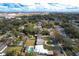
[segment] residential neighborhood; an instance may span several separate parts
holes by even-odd
[[[3,15],[1,16],[0,17],[0,56],[79,56],[79,28],[78,23],[79,25],[79,14],[69,14],[57,13],[59,14],[48,13],[44,14],[36,13],[35,14],[33,13],[29,15],[28,15],[25,13],[12,13],[14,14],[10,13],[6,13],[6,15],[8,14],[7,18],[4,14],[5,13],[1,13],[0,15]]]

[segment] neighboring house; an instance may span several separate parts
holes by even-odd
[[[5,56],[7,54],[3,52],[7,47],[7,45],[4,46],[3,44],[1,48],[0,46],[1,51],[0,49],[0,56]]]
[[[7,54],[5,53],[0,53],[0,56],[5,56]]]
[[[61,35],[65,37],[66,37],[66,35],[64,31],[64,30],[65,29],[60,26],[54,26],[55,28],[60,34]]]
[[[77,56],[79,56],[79,52],[78,52],[74,54]]]

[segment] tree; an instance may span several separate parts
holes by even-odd
[[[64,39],[63,41],[63,38],[57,30],[53,29],[53,32],[56,39],[61,43],[63,43]]]
[[[72,43],[71,39],[67,38],[65,38],[64,41],[65,46],[70,47],[71,47]]]
[[[49,35],[51,33],[46,29],[42,29],[44,30],[40,33],[43,35]]]
[[[28,23],[27,26],[26,25],[23,31],[26,33],[33,34],[34,34],[34,25],[32,23]]]

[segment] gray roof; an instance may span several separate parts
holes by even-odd
[[[77,52],[76,55],[79,56],[79,52]]]

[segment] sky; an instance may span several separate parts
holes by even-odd
[[[73,5],[77,5],[75,6],[79,5],[79,0],[67,0],[69,1],[65,0],[0,0],[0,3],[19,3],[28,4],[32,4],[36,2],[45,4],[50,2],[55,3],[56,2],[57,3],[68,4]]]
[[[67,12],[78,12],[79,10],[79,0],[0,0],[0,3],[19,3],[25,5],[29,5],[28,8],[28,9],[33,11],[37,9],[41,10],[45,11],[43,10],[47,11],[51,11],[64,12],[64,11]],[[19,11],[20,8],[18,9],[19,8],[14,8]],[[35,3],[39,3],[40,4],[35,4]],[[0,6],[2,8],[4,6]],[[52,3],[52,4],[51,5],[51,3]],[[26,9],[26,8],[25,7],[25,9]],[[0,10],[1,10],[1,9],[0,8]],[[23,9],[22,8],[22,10],[23,10]]]

